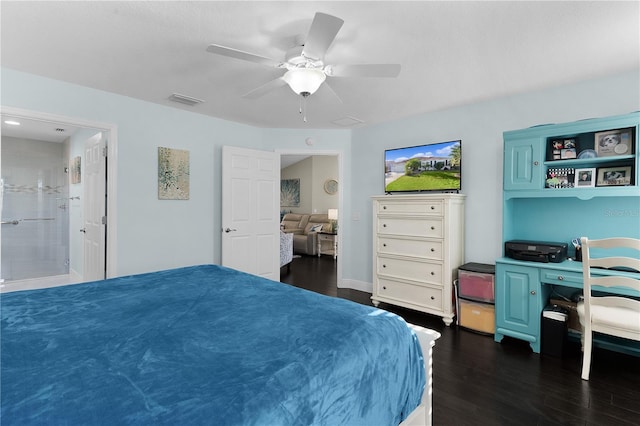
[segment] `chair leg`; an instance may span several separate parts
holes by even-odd
[[[583,380],[589,380],[590,368],[592,353],[592,332],[584,333],[583,331],[583,359],[582,372],[581,376]]]

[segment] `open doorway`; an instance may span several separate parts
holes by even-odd
[[[282,151],[281,156],[281,180],[294,186],[294,200],[281,201],[280,212],[281,221],[286,213],[306,215],[312,220],[318,220],[325,224],[322,229],[328,228],[335,231],[335,235],[323,235],[322,238],[296,237],[306,242],[305,246],[294,249],[294,259],[289,268],[289,272],[283,271],[281,281],[310,289],[321,289],[330,293],[336,292],[342,276],[340,249],[341,245],[341,221],[339,213],[342,209],[342,195],[340,189],[342,169],[342,160],[339,152],[300,152]],[[302,229],[311,227],[313,224],[306,222]]]
[[[86,194],[101,192],[100,200],[108,200],[115,192],[115,179],[107,179],[107,175],[114,172],[117,158],[109,159],[114,163],[105,168],[98,182],[88,183],[82,173],[87,141],[99,134],[109,145],[116,143],[115,127],[107,125],[12,108],[2,108],[2,150],[0,208],[3,223],[0,233],[0,274],[2,291],[48,287],[114,276],[115,214],[112,221],[113,229],[104,228],[105,236],[100,251],[101,265],[85,265],[84,248],[86,244]],[[115,207],[107,203],[103,209],[104,217],[115,211]],[[109,146],[109,152],[115,152],[115,146]],[[108,241],[110,235],[114,236],[110,245]]]

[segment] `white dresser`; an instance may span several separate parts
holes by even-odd
[[[373,196],[373,304],[377,306],[381,302],[402,306],[442,317],[446,325],[450,325],[455,315],[455,304],[453,290],[453,283],[457,275],[457,268],[464,263],[464,194],[448,194],[404,195]]]

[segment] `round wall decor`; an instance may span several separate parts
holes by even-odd
[[[324,189],[326,193],[331,195],[335,194],[338,190],[338,182],[334,179],[329,179],[325,181],[324,185]]]

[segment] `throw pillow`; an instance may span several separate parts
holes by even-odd
[[[316,224],[318,225],[314,225],[311,227],[309,232],[318,232],[322,231],[322,229],[323,225],[321,224]]]

